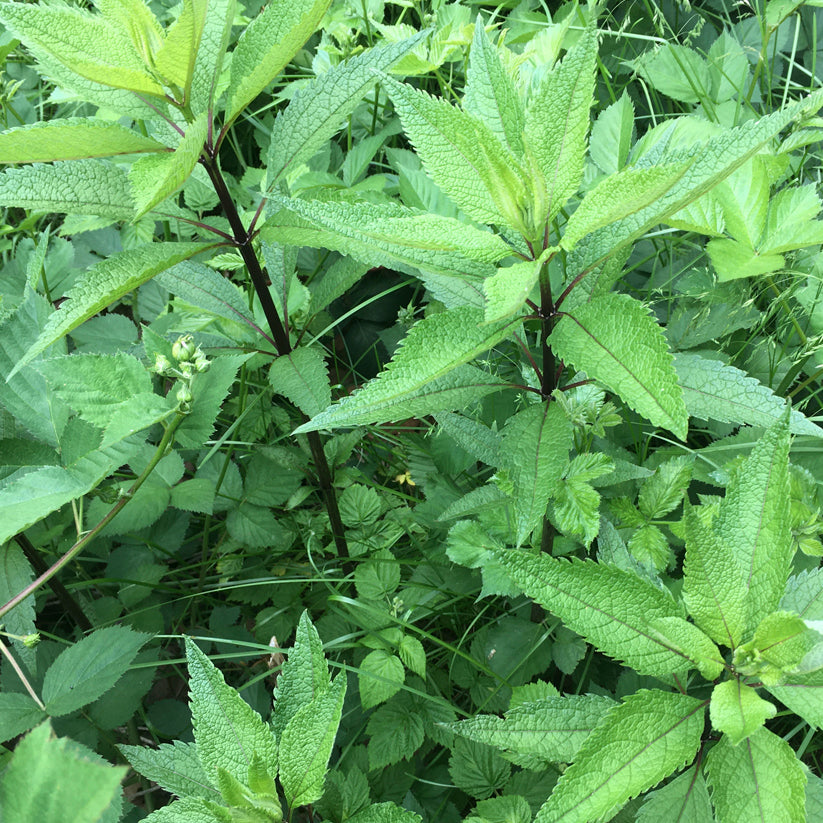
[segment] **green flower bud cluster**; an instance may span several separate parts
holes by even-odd
[[[190,411],[193,398],[191,386],[194,376],[204,373],[210,368],[210,362],[200,348],[195,343],[191,334],[187,334],[178,338],[173,345],[171,353],[176,364],[163,354],[157,353],[153,370],[161,376],[178,378],[178,386],[176,395],[179,411],[186,413]]]

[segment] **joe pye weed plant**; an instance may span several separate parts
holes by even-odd
[[[218,585],[243,576],[243,557],[287,552],[295,539],[287,518],[317,486],[327,515],[298,517],[310,563],[326,553],[345,574],[306,594],[359,653],[331,678],[319,634],[304,612],[285,666],[273,690],[258,679],[258,713],[223,678],[193,639],[185,639],[194,742],[120,747],[135,770],[179,798],[145,818],[154,821],[399,821],[460,818],[455,804],[379,786],[379,772],[423,752],[451,751],[446,779],[477,802],[466,820],[804,821],[823,809],[823,786],[775,727],[778,713],[817,729],[822,721],[821,574],[794,559],[817,551],[814,478],[788,461],[792,435],[820,439],[820,427],[718,352],[673,349],[651,307],[627,292],[632,252],[659,226],[710,238],[705,252],[721,285],[778,272],[791,254],[823,243],[813,183],[787,184],[787,170],[798,171],[823,95],[813,90],[770,113],[753,111],[752,93],[761,74],[728,34],[706,63],[701,115],[664,118],[636,140],[635,107],[625,91],[591,119],[603,64],[597,4],[565,9],[527,60],[480,13],[438,4],[427,31],[380,24],[384,38],[291,90],[262,137],[265,165],[235,177],[238,131],[259,119],[255,104],[325,20],[344,13],[327,2],[271,2],[233,39],[241,9],[227,0],[185,0],[166,27],[141,0],[98,0],[93,11],[57,4],[0,3],[0,19],[62,94],[84,104],[72,114],[0,132],[0,204],[66,217],[66,235],[131,221],[130,247],[109,253],[65,286],[48,283],[50,229],[38,235],[0,329],[0,396],[5,412],[0,513],[8,601],[0,613],[10,637],[0,695],[5,740],[24,733],[0,781],[0,802],[20,819],[119,820],[121,767],[108,767],[83,745],[52,736],[50,719],[70,730],[90,718],[109,733],[130,717],[104,725],[99,707],[149,641],[148,633],[112,624],[123,612],[76,625],[97,630],[52,657],[33,653],[34,593],[48,582],[70,609],[77,600],[54,577],[97,538],[150,529],[170,509],[203,517],[203,556],[217,527]],[[377,377],[335,403],[323,342],[332,306],[373,267],[388,267],[415,282],[422,311]],[[480,663],[461,647],[470,630],[437,627],[437,572],[451,562],[459,581],[482,579],[481,595],[540,604],[525,617],[506,615],[533,647],[506,669],[495,645]],[[406,447],[427,500],[408,518],[351,468],[366,427],[412,419],[432,421],[449,459],[411,439]],[[571,676],[583,653],[591,669],[623,663],[620,690],[591,678],[561,692],[545,680],[527,684],[549,635],[556,669]],[[762,437],[732,439],[728,465],[686,445],[690,418],[761,427]],[[32,543],[70,505],[77,533],[59,560],[34,578]],[[426,73],[461,59],[460,45],[468,51],[459,103],[421,89]],[[436,535],[411,562],[420,573],[401,587],[400,526]],[[615,428],[668,440],[671,449],[644,467]],[[335,168],[328,144],[344,123],[372,128]],[[83,779],[89,792],[56,805],[49,783]],[[249,460],[233,460],[240,425],[252,435]],[[240,417],[211,440],[223,403]],[[381,151],[397,181],[366,171]],[[333,771],[327,771],[340,728],[350,736]],[[359,705],[346,700],[348,668],[356,670]],[[790,12],[770,8],[765,31],[776,31]],[[453,664],[432,672],[434,652],[453,654]],[[469,683],[471,712],[449,681]],[[253,409],[275,397],[281,417]],[[151,559],[144,572],[158,582],[165,568]],[[459,669],[472,660],[482,679]]]

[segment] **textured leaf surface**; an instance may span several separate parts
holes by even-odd
[[[341,671],[326,691],[302,706],[288,722],[281,736],[281,750],[280,779],[287,803],[292,807],[310,804],[322,797],[326,771],[341,717],[346,688],[346,673]]]
[[[247,784],[250,764],[256,752],[271,775],[276,772],[278,757],[277,743],[270,728],[233,688],[226,684],[222,674],[190,638],[186,637],[186,646],[189,674],[190,702],[198,757],[210,779],[216,784],[218,769],[223,768],[242,783]]]
[[[637,823],[658,823],[662,821],[669,823],[714,823],[714,816],[707,786],[702,773],[695,768],[691,768],[669,783],[664,787],[649,794],[637,814]]]
[[[205,22],[195,60],[190,92],[192,110],[196,115],[210,107],[218,91],[218,84],[225,57],[226,50],[229,42],[236,9],[236,0],[210,0]]]
[[[624,703],[614,708],[584,742],[575,761],[561,776],[553,793],[537,814],[534,823],[581,823],[596,820],[657,783],[689,762],[697,752],[704,727],[705,702],[682,694],[642,690],[625,699]]]
[[[499,554],[503,566],[523,591],[547,609],[561,618],[568,627],[586,638],[604,654],[624,662],[641,673],[662,677],[689,670],[693,664],[683,653],[667,646],[663,640],[655,638],[650,631],[650,624],[655,618],[684,616],[670,595],[638,576],[614,567],[590,561],[560,561],[544,554],[536,555],[518,551],[507,551]]]
[[[422,818],[416,813],[406,810],[390,802],[373,804],[368,808],[361,811],[348,819],[348,823],[420,823]]]
[[[383,649],[376,649],[368,654],[362,661],[358,675],[361,703],[364,709],[371,708],[389,699],[399,691],[405,681],[405,672],[402,662],[399,657]]]
[[[411,412],[402,413],[412,406],[404,405],[428,389],[427,413],[454,408],[450,403],[438,405],[435,392],[443,392],[449,399],[454,389],[468,386],[470,382],[461,382],[462,375],[469,374],[469,380],[477,381],[480,371],[454,373],[455,368],[491,348],[507,336],[510,327],[505,323],[483,325],[483,310],[472,307],[461,307],[427,317],[413,326],[385,370],[362,389],[342,400],[297,429],[301,432],[319,429],[389,421],[411,416]],[[483,377],[485,383],[496,384],[496,379]]]
[[[717,642],[730,648],[735,648],[741,640],[746,626],[746,598],[747,590],[740,565],[730,545],[719,539],[711,527],[703,524],[698,515],[691,507],[687,507],[685,513],[685,531],[686,549],[684,563],[683,599],[696,624]]]
[[[0,693],[0,742],[5,742],[26,732],[47,718],[46,714],[27,693]]]
[[[774,717],[777,710],[775,705],[761,698],[755,689],[735,678],[718,684],[713,688],[710,706],[710,717],[713,728],[727,735],[735,747],[763,725],[766,719]]]
[[[784,399],[743,371],[720,361],[693,354],[680,352],[674,355],[674,364],[683,392],[684,398],[689,414],[695,417],[729,423],[768,427],[775,423],[784,412],[785,403]],[[790,430],[793,434],[801,434],[823,437],[823,429],[797,411],[791,411]]]
[[[754,629],[762,618],[776,608],[783,593],[789,573],[793,553],[789,520],[788,455],[790,439],[787,414],[767,431],[731,479],[715,524],[718,539],[731,546],[742,574],[742,579],[747,591],[747,629]]]
[[[706,762],[706,769],[718,823],[794,823],[805,820],[805,778],[802,766],[788,743],[762,727],[736,747],[726,735],[709,753]]]
[[[504,465],[509,471],[514,488],[514,504],[516,516],[516,542],[519,547],[541,521],[545,514],[548,501],[568,461],[569,451],[573,444],[573,434],[571,425],[565,413],[557,402],[535,404],[511,417],[502,431],[500,454]]]
[[[89,118],[67,118],[9,129],[0,134],[0,163],[26,163],[99,157],[142,152],[156,152],[166,149],[161,143],[125,128],[117,124]]]
[[[123,169],[110,163],[97,160],[67,160],[56,165],[35,164],[15,169],[8,169],[0,173],[0,205],[49,212],[100,216],[120,220],[128,220],[134,217],[134,204],[126,173]]]
[[[168,84],[176,86],[183,91],[182,98],[188,100],[195,64],[196,57],[206,22],[207,11],[209,4],[208,0],[184,0],[181,12],[166,31],[164,40],[154,57],[154,69]]]
[[[175,801],[153,812],[145,820],[149,823],[214,823],[217,819],[208,803],[204,798],[196,797],[186,797]]]
[[[550,337],[550,343],[560,358],[610,388],[631,407],[657,425],[667,428],[683,440],[687,437],[688,417],[682,394],[662,330],[643,305],[626,294],[605,294],[561,317]]]
[[[316,347],[301,347],[288,354],[277,358],[272,364],[269,374],[269,381],[274,391],[285,396],[310,418],[319,414],[331,403],[331,393],[328,370],[323,350]]]
[[[392,65],[417,46],[427,34],[420,32],[410,38],[385,46],[370,49],[324,72],[310,84],[299,89],[286,108],[278,114],[273,126],[268,158],[268,188],[272,187],[300,164],[310,159],[334,134],[360,101],[363,96],[378,80],[378,73],[388,71]]]
[[[246,27],[232,55],[229,99],[226,109],[225,123],[230,123],[282,70],[316,29],[329,5],[329,0],[275,0],[265,6],[261,13]]]
[[[811,725],[818,729],[823,728],[823,671],[820,670],[806,674],[791,675],[787,678],[787,682],[779,686],[767,686],[767,691],[787,706],[792,712],[805,720]]]
[[[198,757],[195,745],[176,740],[173,744],[160,744],[156,750],[145,746],[130,746],[122,745],[118,747],[135,770],[167,791],[180,797],[193,796],[201,797],[217,802],[221,799],[218,791],[210,785],[209,779]]]
[[[140,648],[149,639],[148,635],[135,632],[125,626],[111,626],[94,632],[63,651],[47,671],[43,683],[42,698],[48,713],[54,717],[70,713],[95,700],[114,685],[126,671]]]
[[[22,549],[15,543],[9,542],[0,549],[0,603],[6,603],[29,585],[34,580],[34,572]],[[36,632],[34,595],[30,595],[3,616],[4,630],[13,635],[24,636]],[[34,723],[9,735],[8,739],[31,728]],[[27,651],[18,641],[14,645],[18,653]],[[4,718],[5,708],[0,714],[0,718]]]
[[[140,247],[113,255],[90,268],[71,289],[59,311],[52,314],[39,337],[17,365],[12,374],[29,362],[49,346],[97,313],[164,270],[210,247],[206,244],[186,242],[162,242]]]
[[[537,260],[518,263],[499,269],[493,276],[486,279],[484,285],[486,300],[485,318],[487,322],[493,322],[514,315],[522,308],[538,281],[542,267],[559,249],[554,246],[543,252]]]
[[[715,644],[696,626],[681,617],[662,617],[650,621],[650,634],[670,648],[676,650],[689,658],[707,680],[715,680],[724,669],[724,658]]]

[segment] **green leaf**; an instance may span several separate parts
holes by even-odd
[[[181,12],[166,32],[164,41],[154,56],[154,69],[165,80],[167,85],[178,87],[182,92],[182,101],[188,101],[197,55],[206,21],[209,0],[183,0]]]
[[[80,160],[67,160],[55,165],[35,164],[0,172],[0,205],[47,212],[89,215],[96,215],[117,220],[127,220],[135,217],[134,204],[126,173],[122,168],[106,161],[84,159]]]
[[[455,786],[475,798],[486,798],[496,791],[502,789],[511,774],[511,766],[492,747],[459,737],[454,743],[449,763],[449,773]]]
[[[718,684],[713,688],[710,706],[710,716],[713,728],[728,735],[732,745],[736,746],[764,725],[766,720],[774,717],[777,711],[775,705],[761,698],[753,688],[743,683],[737,677]]]
[[[279,738],[288,723],[302,706],[309,704],[312,700],[328,691],[330,683],[329,669],[324,657],[322,641],[305,610],[299,619],[294,645],[278,679],[274,694],[275,699],[272,721],[273,729]]]
[[[528,152],[533,155],[542,174],[545,187],[545,212],[539,216],[549,223],[578,188],[582,175],[594,88],[597,53],[597,37],[595,25],[589,25],[577,45],[567,53],[562,63],[545,76],[539,87],[531,94],[525,115],[525,140]]]
[[[309,702],[303,705],[289,721],[282,733],[280,743],[281,758],[280,767],[280,779],[288,806],[295,807],[313,803],[322,796],[325,776],[341,717],[346,690],[346,673],[341,671],[326,691],[316,696]]]
[[[590,145],[590,158],[606,174],[615,174],[626,165],[631,147],[634,128],[634,107],[628,91],[624,90],[620,98],[614,103],[601,111],[592,127]]]
[[[0,133],[0,163],[26,163],[101,157],[133,153],[162,151],[166,148],[160,143],[116,124],[90,118],[66,118],[14,128]]]
[[[236,0],[210,0],[199,47],[196,54],[191,86],[191,108],[195,115],[212,108],[215,100],[220,92],[219,83],[236,13]]]
[[[373,804],[368,808],[361,811],[347,819],[347,823],[419,823],[422,819],[418,814],[401,808],[390,802]]]
[[[73,330],[83,322],[164,270],[209,248],[208,244],[189,242],[159,242],[114,254],[91,267],[69,291],[59,311],[52,314],[41,334],[12,371],[10,377],[56,341]]]
[[[541,522],[546,512],[547,503],[568,462],[569,451],[574,443],[572,427],[561,406],[557,402],[547,403],[533,404],[509,418],[502,432],[500,456],[503,466],[508,470],[513,486],[513,496],[516,520],[516,545],[520,545]]]
[[[472,307],[461,307],[426,317],[412,327],[384,371],[360,390],[340,401],[298,428],[296,432],[389,421],[451,409],[457,396],[481,396],[480,385],[486,384],[486,391],[493,391],[501,385],[497,379],[473,369],[469,371],[455,369],[495,345],[510,333],[510,324],[504,322],[487,325],[483,323],[483,310]],[[454,390],[473,385],[472,392],[460,394]]]
[[[200,157],[208,132],[210,121],[205,112],[186,128],[186,132],[174,152],[165,152],[146,156],[137,160],[132,166],[129,172],[129,179],[132,187],[136,211],[135,220],[149,212],[153,208],[176,192],[190,176]]]
[[[803,619],[791,612],[775,611],[765,616],[756,629],[752,640],[740,647],[735,654],[734,662],[741,672],[747,673],[750,666],[765,679],[767,675],[766,666],[773,667],[781,672],[790,671],[797,668],[806,654],[813,648],[817,641],[817,634],[809,629]]]
[[[560,248],[551,247],[543,251],[538,260],[516,263],[509,267],[499,268],[495,274],[484,281],[484,288],[486,299],[485,318],[486,322],[496,322],[518,313],[531,294],[540,277],[540,273],[544,265]]]
[[[291,60],[300,48],[317,28],[329,4],[329,0],[272,0],[244,30],[232,55],[229,100],[226,108],[225,121],[226,127],[260,94]]]
[[[465,721],[448,724],[449,729],[460,736],[501,749],[509,760],[525,768],[543,769],[554,763],[572,761],[589,734],[615,705],[613,700],[604,696],[589,695],[551,696],[521,704],[507,712],[505,718],[487,715],[480,715]]]
[[[320,347],[304,347],[296,348],[291,353],[276,358],[272,364],[268,377],[272,389],[278,394],[284,395],[308,417],[313,417],[321,413],[331,402],[331,391],[325,353]]]
[[[546,823],[563,820],[573,823],[595,820],[622,806],[626,801],[651,787],[692,760],[699,748],[704,727],[704,702],[683,694],[642,690],[627,697],[622,704],[612,709],[584,742],[574,762],[561,776],[552,794],[536,815],[535,823]]]
[[[398,645],[398,653],[406,668],[425,679],[426,675],[426,654],[422,643],[416,638],[405,634]]]
[[[724,282],[745,277],[757,276],[779,270],[785,266],[785,258],[779,254],[761,254],[744,243],[724,238],[716,238],[709,241],[706,247],[711,262],[717,273],[719,282]]]
[[[397,589],[400,582],[400,564],[393,556],[389,549],[381,549],[356,567],[355,574],[355,584],[358,596],[368,601],[377,602],[382,602]],[[425,654],[422,661],[425,670]]]
[[[70,819],[74,823],[98,823],[120,792],[120,784],[127,772],[126,767],[115,767],[91,760],[89,751],[66,738],[54,738],[49,723],[43,723],[19,742],[0,780],[0,805],[8,821],[37,821],[41,823],[64,823]],[[82,788],[82,790],[56,791],[59,786]]]
[[[659,92],[678,101],[689,103],[698,103],[707,99],[710,86],[709,68],[705,59],[693,49],[674,43],[667,42],[657,49],[652,50],[645,59],[637,60],[637,67],[644,78]]]
[[[123,30],[127,33],[139,55],[148,65],[156,48],[163,41],[164,33],[162,26],[144,0],[95,0],[94,5],[105,19],[116,28]]]
[[[381,769],[405,759],[410,759],[423,743],[425,737],[423,717],[413,704],[403,700],[401,695],[376,710],[369,719],[366,731],[369,736],[368,747],[369,769],[373,771]]]
[[[126,671],[140,648],[150,637],[123,626],[111,626],[94,632],[63,651],[48,669],[43,682],[42,698],[49,715],[56,717],[71,713],[95,700],[112,687]]]
[[[805,820],[805,777],[802,766],[789,744],[764,728],[759,728],[736,747],[726,735],[711,749],[706,760],[706,769],[718,822],[745,821],[749,823],[792,823]]]
[[[171,491],[171,505],[178,509],[209,514],[213,514],[213,508],[215,492],[214,484],[206,478],[194,478],[178,484]]]
[[[160,744],[156,750],[145,746],[136,746],[120,745],[119,749],[132,766],[138,773],[161,786],[166,791],[179,797],[194,796],[220,802],[220,793],[210,785],[208,777],[198,757],[195,745],[176,740],[173,744]]]
[[[113,25],[101,16],[92,15],[75,8],[17,3],[3,3],[0,7],[0,20],[26,44],[44,51],[55,60],[83,77],[96,82],[142,94],[164,97],[164,89],[149,73],[143,61],[124,29]]]
[[[784,704],[794,713],[816,728],[823,728],[823,671],[819,670],[804,674],[788,675],[780,685],[766,685],[767,691]]]
[[[519,795],[508,794],[485,800],[479,801],[471,815],[465,818],[465,823],[530,823],[532,816],[532,811],[526,799]]]
[[[674,355],[674,365],[682,388],[687,409],[691,416],[728,423],[767,427],[774,425],[784,412],[785,401],[766,386],[736,367],[725,364],[721,361],[695,354],[679,352]],[[792,410],[789,430],[794,434],[801,434],[823,437],[823,429],[797,411]]]
[[[637,823],[659,823],[664,820],[668,823],[714,823],[714,816],[707,786],[703,775],[695,767],[686,771],[662,788],[648,794],[637,814]]]
[[[717,646],[696,626],[680,617],[662,617],[650,621],[650,632],[652,636],[662,641],[670,648],[675,649],[691,660],[695,666],[707,680],[715,680],[725,668],[725,661]]]
[[[671,674],[686,671],[694,665],[679,649],[671,647],[663,640],[650,635],[649,628],[656,618],[683,616],[680,609],[670,595],[635,574],[591,561],[560,561],[543,554],[537,555],[511,550],[498,554],[505,569],[522,590],[548,610],[559,616],[568,627],[584,637],[606,655],[622,661],[642,674],[668,678]]]
[[[5,693],[0,693],[0,743],[10,740],[28,731],[47,718],[46,714],[29,695],[20,693]]]
[[[684,563],[683,599],[696,624],[717,642],[731,648],[736,648],[742,638],[746,624],[746,594],[747,590],[740,566],[731,547],[726,542],[719,540],[711,526],[704,525],[695,510],[687,505],[684,516],[686,549]]]
[[[388,71],[392,65],[416,47],[426,36],[426,32],[420,32],[411,37],[386,46],[371,48],[329,69],[306,86],[301,87],[286,107],[278,115],[273,125],[268,156],[267,188],[271,189],[281,180],[311,158],[336,132],[358,104],[364,95],[377,81],[379,73]]]
[[[790,438],[787,412],[778,422],[768,429],[733,476],[715,522],[717,538],[731,547],[738,564],[747,593],[747,629],[754,629],[766,615],[775,610],[783,593],[789,573],[793,554],[789,519],[788,455]]]
[[[15,543],[9,542],[0,549],[0,603],[6,603],[27,587],[34,580],[34,572],[21,547]],[[36,632],[34,594],[26,598],[3,616],[3,629],[10,634],[24,637]],[[15,651],[21,655],[27,654],[34,658],[34,652],[28,649],[19,641],[14,641]],[[44,717],[39,717],[36,721],[8,736],[12,737],[29,729]],[[4,711],[0,711],[0,719],[5,717]]]
[[[368,654],[363,660],[358,671],[358,679],[362,709],[369,709],[387,700],[399,691],[405,680],[405,672],[401,660],[395,655],[383,649],[376,649]]]
[[[628,405],[646,417],[655,425],[663,426],[685,440],[688,427],[688,416],[663,332],[645,306],[625,294],[606,294],[563,314],[548,339],[558,357],[602,383],[619,395]]]
[[[242,783],[247,783],[251,762],[256,752],[271,775],[277,771],[278,750],[275,738],[270,728],[233,688],[226,684],[222,674],[190,638],[186,636],[186,650],[189,674],[190,703],[198,758],[212,782],[216,784],[218,769],[222,768]]]

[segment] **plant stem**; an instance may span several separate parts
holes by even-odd
[[[542,319],[541,341],[542,359],[541,392],[544,402],[551,402],[551,398],[557,384],[557,376],[556,359],[548,340],[556,319],[555,309],[553,301],[549,272],[549,265],[547,261],[543,265],[540,275],[540,290],[541,300],[540,315]],[[541,544],[541,551],[551,554],[555,535],[555,528],[548,518],[544,514]]]
[[[222,208],[234,235],[234,242],[243,259],[268,322],[279,356],[288,355],[292,350],[288,333],[274,303],[260,262],[252,246],[252,233],[246,229],[229,192],[215,155],[209,152],[209,158],[202,161],[217,194]],[[339,555],[345,559],[349,556],[344,527],[340,514],[332,481],[332,475],[319,433],[314,431],[306,434],[317,473],[317,477],[329,519],[334,541]],[[309,419],[303,414],[303,422]]]
[[[122,509],[133,497],[166,453],[173,440],[174,433],[186,415],[179,411],[167,428],[151,459],[145,469],[124,495],[98,523],[94,528],[78,539],[64,555],[30,584],[0,608],[0,618],[10,611],[52,578],[90,543],[108,523],[112,521]]]

